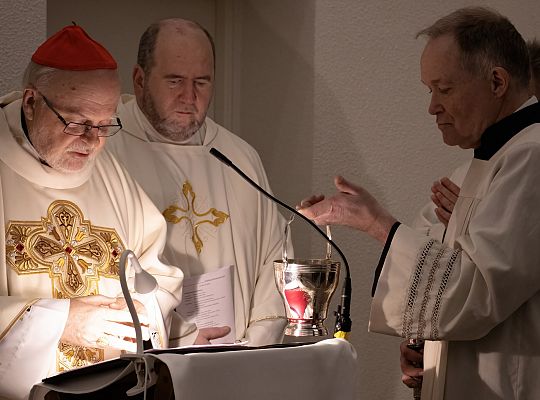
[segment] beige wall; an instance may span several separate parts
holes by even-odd
[[[235,28],[234,109],[233,128],[259,149],[275,192],[292,204],[310,193],[333,193],[332,177],[339,173],[365,186],[402,221],[409,222],[423,203],[429,201],[429,188],[433,180],[448,173],[471,153],[445,146],[431,116],[427,114],[429,91],[420,83],[419,60],[424,41],[413,37],[417,31],[452,10],[472,3],[465,1],[403,1],[309,0],[288,1],[236,0],[234,4]],[[351,340],[359,353],[358,399],[410,399],[413,394],[400,383],[398,339],[367,333],[372,278],[382,247],[371,238],[348,229],[335,229],[334,238],[344,252],[353,271],[353,331]],[[515,2],[493,0],[482,3],[496,8],[509,17],[526,38],[539,34],[540,1],[534,0]],[[321,256],[325,247],[315,234],[307,234],[297,221],[292,230],[296,233],[296,257]],[[329,318],[327,326],[331,326],[334,318]]]
[[[121,1],[101,0],[83,1],[61,0],[47,0],[47,35],[50,36],[73,21],[85,29],[90,36],[105,45],[118,62],[123,92],[128,93],[133,93],[131,75],[136,61],[138,44],[140,37],[148,25],[162,18],[181,16],[197,21],[209,29],[210,33],[214,35],[215,19],[215,2],[211,0],[162,0],[158,1],[138,0]]]
[[[215,117],[254,145],[260,152],[275,193],[291,204],[313,192],[332,193],[332,175],[340,173],[370,189],[402,222],[410,221],[421,204],[427,201],[430,182],[449,171],[471,154],[445,147],[431,117],[426,112],[429,98],[426,88],[420,84],[418,62],[424,41],[414,39],[415,32],[451,10],[471,3],[457,0],[405,2],[401,1],[313,0],[252,0],[84,1],[48,0],[48,33],[74,20],[109,47],[121,64],[125,91],[130,91],[130,70],[134,61],[136,42],[147,23],[159,17],[181,15],[198,20],[216,35],[218,46],[218,75],[220,80],[215,102]],[[382,247],[373,240],[350,230],[335,228],[333,237],[345,253],[353,270],[353,342],[359,354],[358,399],[410,399],[412,394],[401,385],[398,361],[398,339],[367,333],[372,275]],[[484,2],[508,15],[525,37],[540,36],[538,25],[540,2],[533,0],[516,1],[493,0]],[[297,257],[318,257],[324,254],[324,244],[300,222],[293,224]],[[20,29],[21,21],[7,18],[2,29],[2,39],[16,31],[18,43],[24,43],[25,53],[44,35]],[[45,16],[31,12],[23,23],[39,26]],[[10,75],[2,69],[0,80],[3,89]],[[2,8],[14,13],[15,5],[3,0]],[[331,328],[334,319],[330,316],[327,326]],[[20,46],[11,46],[12,51],[21,51]],[[40,2],[20,2],[32,5]]]
[[[31,0],[22,1],[0,0],[0,61],[1,65],[0,74],[0,95],[15,90],[20,90],[21,86],[22,73],[27,65],[31,55],[35,49],[46,37],[46,0]]]

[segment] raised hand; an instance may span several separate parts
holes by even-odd
[[[447,226],[452,213],[460,191],[460,187],[458,186],[447,177],[443,177],[438,181],[434,182],[431,188],[432,193],[431,198],[436,207],[435,212],[440,222]]]

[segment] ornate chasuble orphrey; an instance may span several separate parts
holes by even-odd
[[[198,254],[202,252],[204,244],[199,232],[199,228],[205,224],[210,224],[217,228],[229,218],[229,215],[212,207],[206,211],[197,212],[195,203],[196,195],[189,181],[186,181],[182,187],[182,197],[181,202],[187,205],[184,207],[171,205],[162,212],[167,222],[175,224],[185,221],[190,228],[191,239]]]
[[[20,276],[36,274],[49,274],[53,298],[64,299],[99,294],[98,284],[100,277],[119,279],[119,258],[125,247],[115,230],[94,226],[86,219],[78,206],[71,202],[63,200],[51,202],[45,217],[38,221],[10,221],[6,229],[6,257],[8,265]],[[102,349],[75,346],[60,342],[57,352],[57,372],[96,363],[104,360],[104,353]]]

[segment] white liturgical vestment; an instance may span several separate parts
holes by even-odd
[[[281,342],[285,323],[284,307],[274,281],[273,261],[280,259],[285,222],[275,205],[253,188],[233,171],[211,155],[209,151],[213,146],[225,155],[252,179],[268,191],[269,186],[260,158],[253,148],[244,141],[208,118],[195,136],[201,140],[200,145],[166,143],[154,129],[139,108],[133,96],[123,96],[118,111],[124,129],[107,143],[108,147],[127,168],[130,173],[141,185],[167,220],[167,243],[165,253],[167,261],[181,268],[187,276],[194,276],[213,271],[221,267],[232,266],[233,276],[235,331],[237,340],[247,339],[252,346]],[[179,344],[192,344],[181,340]]]
[[[61,371],[97,362],[118,355],[117,351],[74,346],[60,341],[69,310],[69,298],[100,294],[111,297],[122,296],[119,278],[119,260],[123,250],[129,249],[133,251],[144,268],[155,276],[160,286],[157,296],[159,306],[155,318],[157,328],[163,324],[169,329],[171,312],[181,299],[182,274],[179,269],[161,263],[159,259],[166,239],[166,225],[162,216],[138,185],[130,177],[109,152],[102,151],[88,167],[78,173],[62,174],[41,163],[24,133],[21,115],[21,93],[12,93],[0,99],[0,224],[6,235],[0,235],[0,398],[23,398],[28,395],[32,385],[49,375]],[[168,332],[158,332],[166,344]],[[127,276],[133,275],[128,267]]]
[[[517,111],[488,128],[484,133],[464,180],[443,241],[401,224],[391,238],[372,305],[370,324],[371,331],[411,338],[428,339],[424,352],[424,371],[422,399],[445,399],[520,400],[540,398],[540,381],[537,374],[540,369],[540,270],[538,263],[540,255],[540,106],[533,98]]]

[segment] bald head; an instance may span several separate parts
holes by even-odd
[[[181,19],[167,19],[158,22],[149,27],[141,38],[138,57],[138,64],[135,68],[133,76],[135,93],[138,105],[157,132],[169,139],[180,143],[190,139],[203,124],[213,95],[214,71],[214,47],[210,36],[198,23]]]
[[[206,39],[211,50],[213,67],[215,60],[215,45],[212,37],[206,29],[196,22],[179,18],[171,18],[158,21],[148,27],[141,37],[139,44],[137,62],[147,74],[154,65],[154,52],[157,44],[158,36],[160,36],[160,41],[168,39],[175,36],[180,36]],[[203,38],[201,34],[205,36]]]

